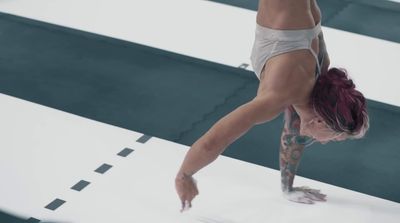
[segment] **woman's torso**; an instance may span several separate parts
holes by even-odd
[[[275,29],[305,29],[314,27],[315,23],[313,15],[311,9],[311,0],[259,0],[258,10],[257,15],[257,23],[263,26]]]
[[[265,71],[261,74],[259,87],[257,95],[267,94],[270,91],[278,92],[285,91],[285,93],[292,92],[296,99],[295,104],[299,104],[308,103],[309,96],[315,83],[315,70],[316,62],[311,53],[306,50],[298,50],[276,56],[268,60]],[[260,25],[274,29],[308,29],[314,27],[320,20],[320,14],[316,15],[312,2],[316,0],[260,0],[259,5],[256,22]],[[313,40],[312,47],[318,54],[318,42],[317,38]]]

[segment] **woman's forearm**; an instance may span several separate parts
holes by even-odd
[[[288,192],[292,191],[293,187],[293,183],[301,157],[303,153],[305,146],[292,141],[294,141],[297,136],[284,135],[282,139],[280,150],[280,160],[281,182],[281,187],[283,192]]]
[[[202,138],[199,139],[199,140],[194,143],[186,154],[186,155],[178,173],[176,177],[178,178],[182,178],[186,177],[191,176],[201,169],[217,159],[217,157],[221,154],[220,150],[212,149],[208,148],[206,144],[201,142]]]
[[[260,120],[259,116],[271,113],[270,116],[275,115],[273,112],[265,112],[261,113],[262,103],[258,100],[253,100],[240,106],[217,122],[200,138],[193,144],[187,153],[180,169],[178,175],[182,176],[185,174],[191,176],[205,166],[212,162],[232,143],[247,132],[252,127],[256,121]],[[272,108],[270,110],[274,111]]]
[[[300,118],[299,116],[292,107],[288,107],[285,111],[284,116],[285,120],[285,124],[281,135],[280,154],[280,159],[281,183],[281,187],[283,192],[287,192],[292,191],[294,178],[296,174],[299,163],[305,147],[309,145],[313,142],[312,138],[305,136],[300,135]]]

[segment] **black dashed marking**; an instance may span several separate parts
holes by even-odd
[[[49,204],[44,208],[54,211],[64,204],[67,201],[60,199],[57,198]],[[90,184],[92,184],[89,182],[84,180],[80,180],[80,181],[70,188],[70,189],[78,191],[82,191],[85,188]],[[104,163],[94,171],[101,174],[103,174],[113,167],[114,166]],[[133,149],[127,148],[122,149],[117,155],[124,157],[126,157],[134,151]],[[137,142],[144,143],[148,141],[152,136],[146,135],[144,133],[144,135],[140,137],[137,141]],[[36,223],[41,222],[41,220],[31,217],[30,218],[26,220],[26,222],[31,223]]]
[[[82,190],[87,186],[91,183],[90,182],[83,180],[82,180],[76,184],[72,187],[70,188],[77,191],[81,191]]]
[[[57,198],[58,199],[56,199],[45,207],[46,208],[50,210],[54,210],[53,211],[55,210],[65,203],[67,201],[62,200]]]
[[[130,153],[134,151],[133,149],[128,148],[124,148],[122,151],[117,154],[118,155],[123,157],[127,157]]]
[[[25,221],[28,223],[36,223],[40,222],[40,220],[32,217],[28,219]]]
[[[95,170],[95,172],[102,174],[103,174],[109,170],[111,167],[112,169],[112,166],[108,164],[102,164],[100,167]]]
[[[146,135],[144,133],[144,135],[140,137],[140,138],[136,141],[141,143],[145,143],[153,136]]]

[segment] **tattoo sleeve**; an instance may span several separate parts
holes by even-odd
[[[281,136],[280,155],[281,186],[283,192],[288,192],[293,190],[293,183],[296,172],[302,155],[305,147],[310,145],[314,142],[312,138],[305,136],[300,135],[300,118],[294,109],[290,106],[285,109],[284,116],[285,121],[283,131]]]

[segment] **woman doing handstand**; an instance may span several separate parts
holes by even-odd
[[[315,201],[326,201],[326,195],[307,187],[293,187],[293,182],[299,162],[305,147],[316,141],[324,144],[330,141],[337,141],[360,138],[364,136],[369,127],[369,120],[366,108],[366,101],[362,93],[356,90],[353,81],[348,77],[345,69],[329,68],[330,61],[327,52],[321,28],[321,12],[315,0],[260,0],[256,20],[255,38],[250,58],[254,71],[260,82],[256,97],[247,103],[240,106],[217,122],[201,137],[193,144],[187,153],[175,180],[175,186],[182,205],[181,211],[191,207],[191,202],[198,193],[197,184],[192,176],[202,168],[215,160],[225,149],[229,145],[255,125],[270,121],[283,112],[285,121],[281,137],[280,156],[281,186],[284,196],[291,201],[311,204]]]

